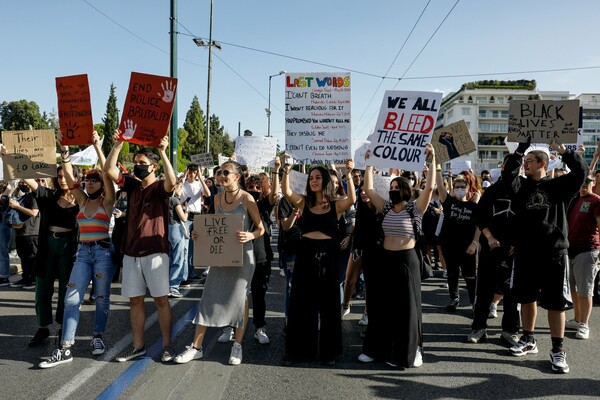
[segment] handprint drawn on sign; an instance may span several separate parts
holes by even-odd
[[[163,94],[157,93],[157,94],[160,98],[161,96],[163,101],[167,103],[171,103],[174,99],[175,93],[173,92],[177,89],[175,84],[174,86],[172,81],[165,81],[165,83],[161,83],[161,87],[163,91]]]
[[[79,127],[76,122],[67,122],[66,125],[66,130],[65,135],[68,139],[72,140],[76,137],[76,133],[79,128]]]
[[[135,123],[130,119],[125,121],[125,131],[122,136],[123,139],[128,140],[132,139],[134,135],[137,128],[137,124],[133,124]]]

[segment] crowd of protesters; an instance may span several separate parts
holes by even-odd
[[[367,303],[359,324],[367,327],[359,363],[383,362],[399,368],[420,367],[426,359],[423,338],[421,296],[422,265],[416,248],[423,239],[427,250],[425,255],[447,280],[449,302],[445,309],[449,314],[465,306],[460,297],[460,278],[462,274],[473,319],[467,342],[478,343],[487,336],[488,319],[496,318],[502,301],[502,334],[511,354],[520,357],[539,352],[535,331],[538,304],[547,310],[551,336],[550,363],[554,372],[569,373],[564,342],[564,329],[575,329],[577,339],[588,339],[593,300],[598,294],[600,203],[600,171],[591,177],[600,154],[596,151],[592,166],[586,166],[579,149],[576,153],[553,141],[550,152],[529,149],[529,143],[523,143],[503,161],[501,175],[494,183],[488,170],[477,176],[471,170],[443,173],[431,144],[425,150],[427,161],[422,173],[392,170],[387,194],[374,190],[374,167],[358,170],[350,159],[339,170],[332,166],[310,167],[303,193],[293,191],[289,177],[294,166],[276,157],[270,173],[251,174],[232,157],[205,177],[202,166],[191,164],[178,177],[166,155],[167,139],[163,139],[156,149],[142,148],[134,154],[132,174],[116,165],[123,143],[116,131],[112,151],[105,157],[100,148],[100,139],[95,132],[92,141],[100,163],[83,175],[72,165],[68,146],[61,146],[61,165],[51,183],[41,179],[21,179],[4,184],[0,230],[0,285],[35,291],[35,311],[38,328],[27,344],[32,348],[48,340],[53,322],[58,323],[56,351],[38,366],[46,369],[72,361],[81,303],[96,304],[95,318],[90,345],[94,357],[106,353],[103,335],[109,327],[111,283],[121,281],[121,294],[129,299],[133,345],[115,360],[122,363],[144,355],[145,298],[148,292],[156,306],[163,344],[161,362],[185,363],[203,357],[202,343],[208,327],[224,328],[217,341],[233,343],[228,364],[242,363],[242,344],[252,304],[254,337],[262,346],[268,344],[265,296],[268,290],[274,253],[271,243],[273,223],[280,232],[275,246],[286,285],[282,309],[285,315],[285,364],[315,360],[332,367],[343,348],[342,320],[350,311],[352,295],[364,276]],[[170,299],[179,299],[193,282],[201,282],[195,268],[194,241],[199,239],[193,225],[195,216],[207,213],[244,215],[244,226],[235,236],[243,246],[243,265],[238,268],[219,268],[218,264],[205,271],[203,294],[193,322],[196,326],[193,342],[178,354],[171,339],[172,317]],[[23,271],[20,279],[9,281],[9,242],[13,231]],[[550,158],[560,156],[569,173],[548,172]],[[53,317],[54,280],[58,279],[58,303]],[[90,299],[83,299],[91,282]],[[564,316],[573,307],[573,318]]]

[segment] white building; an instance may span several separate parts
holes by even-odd
[[[600,93],[590,94],[585,93],[578,96],[576,99],[580,100],[580,105],[583,109],[582,115],[583,131],[583,142],[586,148],[585,157],[588,164],[590,164],[600,139]],[[600,169],[597,165],[596,170]]]

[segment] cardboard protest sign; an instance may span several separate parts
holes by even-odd
[[[243,165],[259,167],[260,166],[266,166],[273,160],[277,153],[277,138],[273,137],[259,136],[240,136],[235,139],[235,153],[237,162]]]
[[[435,130],[433,134],[431,142],[435,150],[436,162],[440,164],[467,154],[474,152],[476,148],[475,144],[472,139],[467,126],[464,120],[462,120]]]
[[[83,74],[56,78],[56,86],[58,101],[58,113],[60,128],[62,135],[62,145],[83,145],[92,143],[92,134],[94,130],[90,97],[90,92],[87,74]]]
[[[376,192],[383,198],[387,200],[389,197],[390,184],[393,178],[392,176],[383,176],[379,174],[373,174],[373,187]]]
[[[214,160],[212,154],[208,153],[204,153],[200,154],[190,155],[191,160],[189,160],[193,163],[203,167],[210,167],[214,166]]]
[[[450,168],[452,172],[454,175],[458,174],[462,171],[470,171],[471,169],[471,161],[469,160],[451,160]]]
[[[370,137],[371,142],[370,146],[371,154],[366,164],[381,168],[396,168],[413,171],[421,169],[425,161],[425,147],[430,142],[434,129],[442,94],[437,92],[391,91],[386,91],[383,100],[376,126],[374,132]]]
[[[241,214],[205,214],[201,215],[195,215],[193,222],[194,228],[198,235],[194,242],[194,266],[227,267],[243,267],[243,243],[240,243],[236,236],[236,232],[243,230],[243,220],[245,216]]]
[[[364,139],[353,139],[352,142],[353,155],[353,159],[355,164],[355,169],[362,170],[366,170],[366,165],[365,154],[369,147],[369,141]]]
[[[559,143],[576,143],[580,111],[579,104],[579,100],[566,100],[562,101],[542,100],[532,101],[516,100],[512,100],[509,105],[509,114],[508,141],[515,142],[526,142],[529,137],[532,143],[551,143],[554,138]]]
[[[157,147],[163,137],[167,134],[175,100],[177,85],[177,78],[166,77],[132,72],[127,95],[119,128],[122,133],[121,140],[136,144],[153,146]]]
[[[55,177],[57,169],[56,164],[56,139],[54,130],[25,130],[21,131],[6,131],[2,132],[2,142],[6,148],[7,153],[4,157],[4,175],[7,179],[24,178],[38,178]]]
[[[306,187],[308,179],[308,174],[302,173],[295,170],[291,170],[289,174],[289,184],[292,191],[299,194],[306,196]]]
[[[303,164],[342,164],[351,157],[351,84],[350,73],[294,73],[286,75],[285,100],[286,137],[285,149]]]

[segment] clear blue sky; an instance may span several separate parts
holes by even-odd
[[[353,70],[384,76],[425,6],[428,0],[399,1],[317,0],[294,1],[268,0],[252,1],[214,0],[213,39],[224,43],[214,55],[211,103],[211,113],[217,114],[232,138],[237,135],[239,121],[242,130],[249,129],[256,134],[267,134],[267,118],[268,76],[283,70],[290,72],[321,72]],[[118,107],[122,108],[131,71],[162,75],[169,75],[169,22],[170,2],[166,0],[20,0],[3,2],[0,23],[3,56],[0,65],[0,102],[24,99],[37,102],[43,112],[56,108],[55,77],[85,73],[89,75],[95,124],[99,123],[104,115],[111,82],[117,86]],[[510,0],[497,1],[461,0],[406,74],[406,78],[600,66],[600,48],[597,35],[600,1]],[[463,82],[485,79],[537,79],[539,90],[565,90],[575,94],[600,92],[599,68],[561,72],[427,79],[385,80],[377,91],[381,78],[352,73],[352,116],[353,138],[365,138],[373,128],[385,89],[456,91]],[[206,108],[207,50],[194,45],[187,30],[205,39],[209,32],[209,0],[178,0],[179,81],[178,94],[179,123],[181,127],[194,95],[198,95],[202,108]],[[387,76],[401,77],[457,0],[432,0]],[[272,79],[272,111],[271,130],[283,146],[285,124],[283,111],[284,77]],[[235,47],[225,42],[337,66],[338,69]],[[135,34],[128,32],[105,16],[116,21]]]

